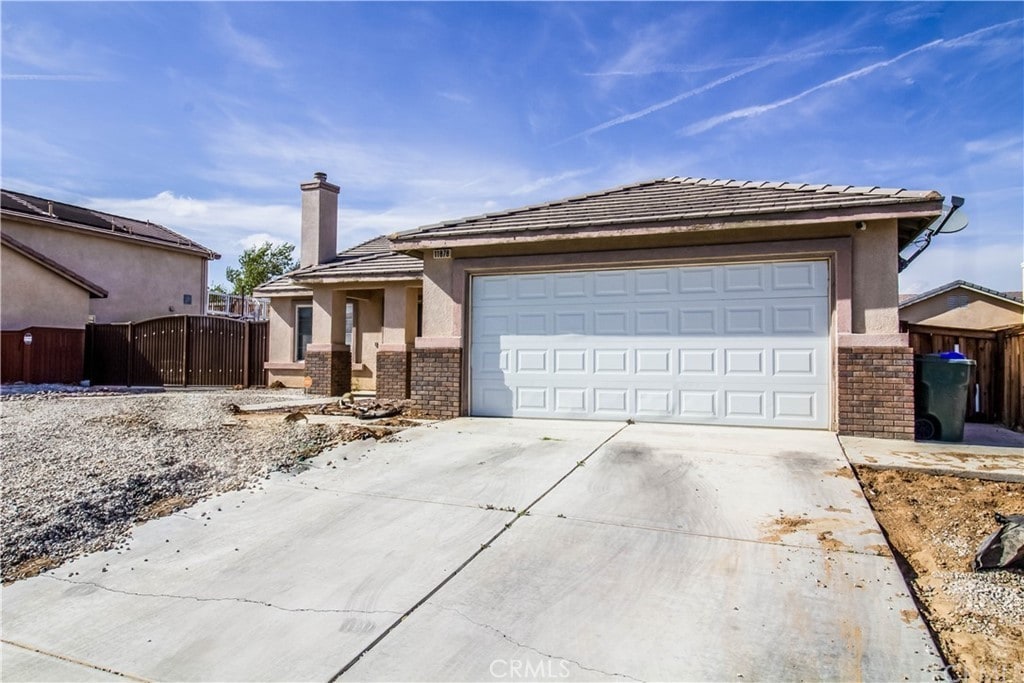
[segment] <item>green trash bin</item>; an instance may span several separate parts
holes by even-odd
[[[977,361],[961,358],[944,358],[938,355],[916,355],[915,360],[915,437],[919,440],[936,440],[950,442],[959,442],[963,440],[964,426],[968,402],[971,374]]]

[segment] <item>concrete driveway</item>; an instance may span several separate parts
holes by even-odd
[[[306,473],[273,475],[260,490],[231,493],[137,528],[128,550],[98,553],[3,589],[3,680],[584,680],[932,680],[943,666],[836,439],[824,432],[466,418],[403,432],[400,442],[349,444],[317,458]]]

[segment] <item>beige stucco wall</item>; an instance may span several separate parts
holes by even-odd
[[[1024,305],[999,300],[972,290],[958,287],[949,291],[912,304],[901,309],[899,313],[900,319],[909,323],[967,329],[998,329],[1024,323]],[[968,304],[949,311],[947,299],[951,296],[968,296]]]
[[[868,223],[865,230],[853,229],[852,275],[853,281],[852,318],[852,332],[856,334],[882,334],[899,331],[898,302],[898,261],[897,220],[885,220]]]
[[[4,216],[3,230],[18,240],[107,290],[108,298],[91,300],[90,311],[99,323],[135,321],[170,314],[202,314],[206,295],[206,259],[201,256],[143,244],[132,240],[26,222]],[[183,304],[185,294],[192,295],[192,305]]]
[[[354,390],[376,390],[376,354],[382,339],[383,317],[383,290],[373,290],[362,294],[360,298],[354,298],[355,308],[354,335],[352,353]]]
[[[312,305],[312,297],[287,298],[282,296],[270,299],[268,326],[269,342],[269,359],[265,366],[268,374],[268,385],[278,380],[288,387],[302,388],[305,375],[305,364],[301,362],[294,362],[294,338],[295,308],[299,305]]]
[[[19,330],[34,326],[77,329],[84,329],[89,313],[89,292],[11,249],[4,247],[0,251],[0,326],[4,330]]]
[[[376,390],[376,353],[382,341],[383,327],[383,289],[355,290],[343,299],[355,304],[354,338],[351,347],[353,370],[352,378],[358,390]],[[294,362],[294,334],[295,308],[300,305],[313,305],[313,297],[275,297],[271,299],[269,323],[270,351],[267,365],[268,382],[279,380],[287,386],[300,387],[305,376],[305,366],[303,362]],[[340,340],[344,340],[344,304],[339,304],[331,307],[337,309],[336,315],[339,322]],[[323,293],[340,291],[322,288]],[[328,296],[321,296],[322,301]]]

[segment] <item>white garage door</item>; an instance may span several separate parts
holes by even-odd
[[[825,261],[786,262],[491,276],[475,276],[472,281],[470,394],[472,415],[490,416],[607,419],[633,418],[647,421],[824,428],[829,427],[829,322],[828,269]]]

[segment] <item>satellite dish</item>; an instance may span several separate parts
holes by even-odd
[[[936,233],[949,234],[959,232],[967,227],[969,222],[969,216],[961,210],[952,209],[950,214],[947,214],[947,218]]]

